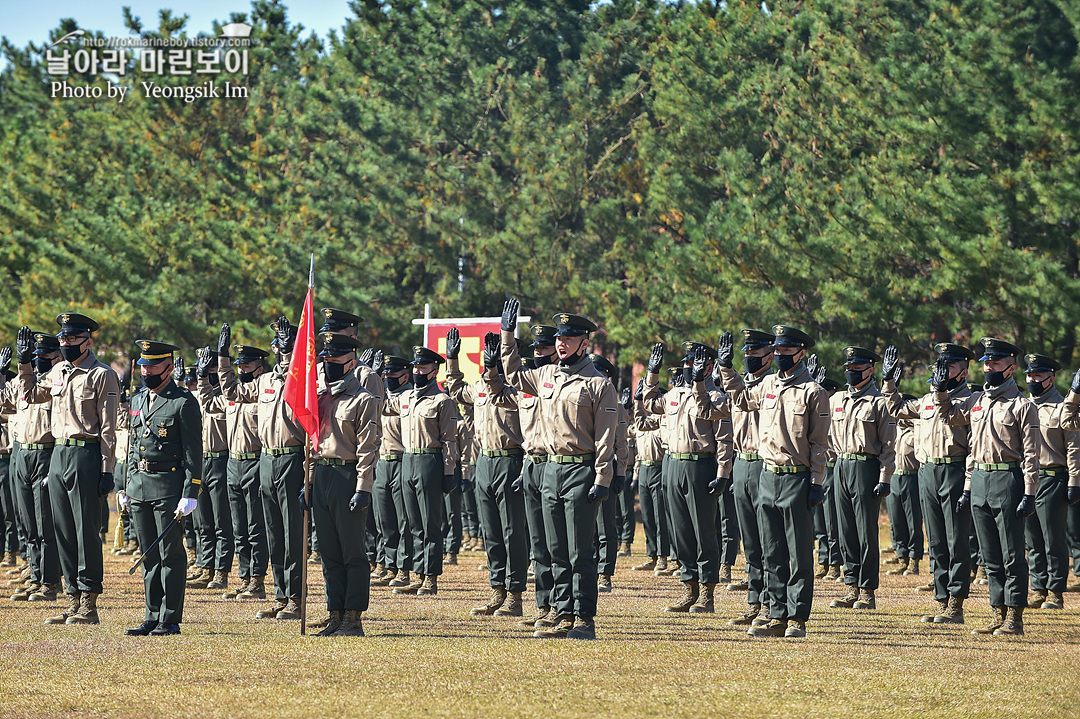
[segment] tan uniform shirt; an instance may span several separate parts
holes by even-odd
[[[540,400],[535,394],[519,391],[505,382],[501,374],[497,372],[489,376],[485,373],[484,379],[491,401],[501,407],[516,407],[518,411],[518,418],[522,433],[522,445],[527,453],[535,455],[548,455],[550,451],[546,443],[547,439],[544,431],[540,409]]]
[[[915,420],[897,420],[897,428],[895,442],[895,474],[918,472],[920,462],[916,455],[915,446]]]
[[[284,387],[288,372],[288,355],[271,372],[265,372],[250,382],[239,384],[228,356],[219,357],[219,376],[222,393],[229,401],[245,404],[255,404],[257,408],[258,435],[262,450],[278,449],[305,445],[306,433],[302,426],[296,421],[292,410],[284,400]]]
[[[247,455],[260,453],[261,445],[258,434],[258,406],[254,403],[244,403],[228,400],[219,386],[212,386],[207,378],[199,378],[197,388],[199,401],[205,417],[208,412],[224,412],[226,424],[227,447],[229,452],[236,455]]]
[[[482,378],[470,385],[464,382],[464,374],[460,371],[457,360],[449,359],[447,365],[446,389],[451,399],[460,404],[472,406],[474,410],[474,431],[482,450],[501,450],[522,448],[524,439],[516,406],[502,406],[493,402],[492,394],[489,390],[490,380]],[[485,368],[483,374],[490,375],[499,374],[495,368]]]
[[[759,454],[759,419],[757,411],[749,411],[733,406],[731,412],[734,451],[743,454]],[[759,378],[748,374],[744,378],[744,383],[747,388],[755,386],[772,372],[767,370]]]
[[[459,415],[455,403],[445,394],[440,391],[434,380],[422,389],[412,388],[400,394],[387,396],[384,403],[383,413],[400,416],[403,445],[408,449],[441,449],[445,476],[454,474],[456,465],[460,458],[460,451],[457,440]]]
[[[662,461],[664,453],[660,429],[661,417],[644,411],[640,400],[635,400],[634,425],[632,432],[636,436],[637,456],[638,461],[658,462]]]
[[[404,453],[405,448],[402,441],[401,418],[397,415],[390,415],[383,412],[381,422],[382,436],[380,450],[380,454],[391,455],[400,455]],[[407,383],[392,391],[387,391],[384,397],[395,397],[411,389],[412,385]]]
[[[894,382],[888,381],[883,384],[882,392],[890,413],[898,419],[914,420],[914,442],[916,456],[920,462],[925,462],[927,458],[966,457],[966,470],[969,477],[972,463],[970,456],[970,425],[949,425],[938,412],[934,392],[929,392],[919,399],[904,401]],[[973,394],[965,383],[947,393],[953,402],[964,402]]]
[[[779,466],[800,466],[809,468],[812,483],[821,485],[824,480],[826,456],[829,438],[829,399],[827,391],[814,382],[804,364],[800,364],[789,377],[782,378],[777,374],[769,374],[759,383],[747,389],[741,377],[732,368],[721,368],[721,376],[733,407],[759,412],[759,450],[764,462]]]
[[[41,379],[36,378],[32,363],[19,364],[20,393],[27,401],[38,404],[51,402],[51,420],[52,432],[56,440],[75,438],[99,440],[102,459],[101,471],[107,473],[114,472],[117,445],[115,433],[120,392],[120,381],[115,371],[97,359],[92,350],[78,367],[62,359]]]
[[[351,373],[319,393],[319,447],[315,454],[315,459],[334,459],[346,461],[356,461],[356,491],[371,492],[374,481],[374,469],[378,456],[381,431],[379,399],[361,385],[355,374]]]
[[[939,414],[951,425],[971,425],[971,459],[978,464],[1020,463],[1023,473],[1026,494],[1035,495],[1038,487],[1039,445],[1041,441],[1039,414],[1035,407],[1017,388],[1014,380],[1009,379],[995,398],[986,390],[954,403],[947,392],[937,392],[935,396]],[[969,475],[965,488],[971,488]]]
[[[6,416],[9,411],[14,413],[8,421],[8,428],[13,442],[18,442],[22,445],[31,444],[50,444],[55,442],[51,429],[51,402],[32,403],[19,396],[20,386],[15,382],[9,382],[5,385],[0,377],[0,411]],[[117,437],[118,447],[122,451],[126,446],[126,431],[122,440],[120,434],[120,426],[124,419],[125,412],[118,415]]]
[[[1069,428],[1068,415],[1064,399],[1056,388],[1052,387],[1040,396],[1031,398],[1038,412],[1042,441],[1039,446],[1039,469],[1064,468],[1068,471],[1069,486],[1080,486],[1080,432]]]
[[[212,386],[207,378],[199,378],[195,395],[202,413],[202,436],[204,457],[207,452],[229,452],[227,425],[227,404],[220,386]]]
[[[885,400],[872,379],[868,384],[858,391],[853,392],[849,390],[839,391],[831,398],[831,445],[838,454],[861,454],[877,456],[880,466],[880,482],[888,484],[895,470],[895,454],[896,420],[889,412]]]
[[[730,413],[730,404],[726,395],[717,389],[711,377],[702,382],[695,382],[693,387],[680,387],[674,388],[661,395],[658,374],[650,373],[646,375],[642,406],[645,411],[665,416],[666,450],[673,453],[696,453],[715,454],[717,462],[717,476],[731,477],[732,451]]]
[[[520,392],[536,395],[540,400],[541,421],[550,455],[561,456],[594,455],[595,484],[609,487],[614,476],[611,464],[614,459],[618,421],[618,403],[614,386],[587,357],[571,367],[550,365],[530,370],[523,369],[513,332],[502,332],[500,353],[505,372],[505,381]]]

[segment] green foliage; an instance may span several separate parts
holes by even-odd
[[[250,13],[229,18],[255,25],[249,75],[218,78],[248,87],[250,98],[192,101],[143,98],[138,82],[191,83],[168,75],[145,78],[133,62],[123,82],[132,87],[125,102],[51,98],[40,46],[3,47],[9,64],[0,76],[0,235],[5,292],[0,293],[0,335],[10,337],[21,323],[48,329],[56,312],[78,308],[101,318],[106,352],[125,356],[135,336],[152,335],[193,347],[211,342],[222,320],[238,326],[238,339],[266,345],[270,318],[299,312],[310,252],[316,256],[317,304],[353,309],[368,318],[367,340],[394,351],[420,340],[410,321],[430,301],[437,316],[496,315],[507,294],[522,298],[524,311],[543,321],[558,309],[585,313],[601,324],[598,345],[626,363],[643,360],[652,341],[714,340],[722,330],[793,322],[818,336],[821,359],[833,363],[843,345],[898,346],[909,365],[927,362],[933,341],[973,342],[983,334],[997,334],[1075,365],[1080,295],[1076,207],[1080,207],[1080,130],[1077,126],[1079,12],[1052,0],[889,1],[662,3],[657,0],[441,2],[355,0],[352,18],[325,42],[292,23],[279,2],[256,0]],[[154,30],[125,9],[127,28],[142,36],[186,36],[187,17],[162,9]],[[77,28],[67,19],[51,35],[52,41]],[[99,75],[70,82],[105,84]]]

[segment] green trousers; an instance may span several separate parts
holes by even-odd
[[[672,534],[675,522],[671,503],[671,499],[673,491],[672,466],[674,462],[666,453],[661,461],[661,490],[664,500],[664,504],[667,514],[667,524],[669,531],[670,543],[669,548],[671,561],[679,561],[678,550]]]
[[[544,465],[543,492],[545,529],[551,556],[553,579],[553,603],[559,614],[590,618],[595,617],[597,602],[597,566],[594,551],[598,505],[588,500],[588,493],[595,481],[595,472],[592,462],[580,464],[561,464],[549,462]]]
[[[1066,469],[1059,469],[1052,473],[1040,471],[1039,484],[1036,500],[1036,513],[1026,519],[1025,532],[1031,588],[1035,590],[1061,592],[1066,591],[1069,569],[1069,552],[1067,538],[1067,517],[1068,511],[1067,496],[1068,474]]]
[[[228,476],[228,457],[204,457],[202,486],[195,513],[199,518],[198,566],[227,573],[231,572],[235,547],[232,518],[229,499]]]
[[[627,468],[625,479],[625,487],[622,492],[616,495],[615,512],[615,520],[618,531],[619,541],[628,544],[632,544],[634,540],[636,531],[635,500],[637,492],[632,487],[634,476],[634,468]]]
[[[616,567],[619,538],[619,530],[616,518],[617,510],[616,506],[622,493],[617,494],[610,493],[609,498],[598,507],[597,516],[596,538],[594,544],[594,550],[597,560],[597,574],[614,575]]]
[[[159,500],[147,501],[131,499],[131,516],[140,548],[144,548],[142,568],[144,582],[145,620],[163,623],[177,624],[182,623],[185,595],[187,561],[183,537],[183,520],[176,521],[154,550],[146,551],[157,538],[173,521],[180,495]]]
[[[533,563],[535,587],[535,600],[537,608],[550,607],[553,602],[553,573],[546,529],[542,489],[546,460],[538,463],[527,457],[523,465],[523,500],[530,545],[530,557]]]
[[[933,573],[934,585],[934,598],[939,601],[947,600],[950,596],[965,599],[969,596],[970,587],[971,557],[969,537],[972,530],[972,514],[968,511],[957,513],[956,508],[957,502],[962,494],[965,482],[965,459],[961,457],[957,461],[949,464],[923,463],[919,470],[919,484],[921,504],[927,539],[927,552]]]
[[[741,538],[741,533],[736,510],[733,485],[717,498],[718,510],[718,520],[717,531],[720,550],[720,563],[730,565],[734,564],[738,554]]]
[[[491,457],[480,455],[476,464],[474,477],[477,505],[484,538],[490,586],[494,588],[504,587],[508,592],[524,592],[527,584],[530,538],[526,519],[525,498],[523,492],[512,492],[511,485],[521,475],[523,456]]]
[[[758,515],[760,502],[759,495],[759,483],[763,464],[761,460],[750,460],[740,457],[735,457],[733,465],[733,491],[746,563],[748,588],[746,601],[750,604],[763,603],[766,599],[766,589],[763,568],[763,548]]]
[[[835,461],[826,464],[826,474],[823,482],[824,502],[814,509],[814,519],[815,533],[818,543],[818,564],[841,565],[843,562],[840,548],[838,522],[834,492],[835,482]]]
[[[661,485],[661,465],[658,463],[650,465],[640,464],[638,471],[639,494],[643,528],[646,540],[646,554],[650,557],[667,557],[669,553],[668,513]]]
[[[13,487],[11,479],[11,466],[12,452],[0,455],[0,552],[22,553],[23,551],[20,541],[20,526],[21,521],[16,510]]]
[[[97,444],[82,446],[58,446],[53,449],[49,477],[49,492],[61,570],[66,583],[66,592],[70,594],[82,592],[101,593],[103,580],[103,553],[99,536],[100,512],[100,500],[97,489],[101,473],[101,452]]]
[[[228,458],[227,470],[228,501],[232,524],[232,530],[239,577],[265,577],[268,568],[269,552],[263,506],[259,496],[259,458],[241,459]]]
[[[808,495],[810,483],[809,471],[779,474],[763,468],[759,480],[758,491],[759,503],[758,518],[763,550],[763,568],[766,581],[767,601],[772,619],[808,619],[812,607],[814,578],[813,543],[814,539],[811,513],[808,507]]]
[[[339,466],[316,464],[312,488],[312,515],[317,516],[320,529],[320,550],[328,611],[366,611],[369,605],[370,575],[371,570],[365,549],[368,508],[350,511],[349,502],[355,492],[356,478],[356,461]]]
[[[437,576],[442,574],[442,560],[444,547],[442,524],[444,509],[442,488],[443,460],[442,454],[404,454],[402,472],[407,519],[413,542],[413,570],[422,575]]]
[[[60,568],[48,486],[42,487],[41,483],[48,475],[53,449],[28,450],[19,448],[13,455],[14,459],[11,479],[16,495],[16,499],[27,534],[27,560],[31,567],[32,578],[45,584],[57,584],[60,580]]]
[[[918,471],[891,475],[891,492],[886,501],[889,516],[892,540],[898,557],[917,560],[921,560],[924,554],[923,521],[920,498]]]
[[[971,516],[979,541],[981,557],[986,569],[990,606],[1026,607],[1029,582],[1029,570],[1025,555],[1024,531],[1025,519],[1016,516],[1016,509],[1023,495],[1023,480],[1022,469],[989,471],[974,469],[971,478]]]
[[[456,485],[450,493],[444,493],[443,500],[442,532],[444,553],[455,555],[459,553],[462,542],[463,521],[462,514],[463,497],[460,487],[462,477],[460,463],[455,470]]]
[[[302,563],[306,561],[303,533],[303,512],[299,503],[299,494],[304,482],[304,457],[303,452],[276,456],[263,453],[260,458],[260,476],[264,516],[266,521],[270,559],[275,583],[275,597],[278,601],[291,599],[300,600]]]
[[[379,558],[388,568],[396,570],[402,567],[402,557],[405,547],[402,541],[402,535],[394,494],[395,483],[400,484],[401,478],[401,460],[385,460],[379,459],[375,468],[375,477],[372,494],[372,509],[379,532]]]
[[[682,582],[695,581],[706,583],[717,583],[719,576],[720,553],[717,532],[718,503],[715,497],[709,494],[708,485],[716,477],[716,462],[715,457],[707,456],[696,460],[680,459],[670,461],[671,490],[667,497],[673,521],[671,527],[672,539],[681,563],[681,578]]]
[[[838,459],[835,467],[834,486],[841,553],[844,563],[844,581],[847,585],[875,591],[879,587],[880,571],[880,562],[878,532],[878,520],[880,500],[873,491],[880,475],[880,461],[874,457],[870,459]]]
[[[390,486],[397,518],[400,539],[398,547],[398,569],[412,571],[414,566],[414,552],[413,537],[408,522],[407,505],[405,495],[405,485],[402,473],[403,460],[395,460],[398,467],[390,469]]]

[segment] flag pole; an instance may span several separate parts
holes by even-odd
[[[303,545],[301,573],[300,622],[300,636],[306,636],[308,581],[308,555],[310,544],[312,493],[311,487],[312,457],[312,440],[305,432],[304,488],[305,503],[308,505],[309,509],[303,513]],[[309,282],[308,289],[309,295],[313,294],[314,284],[313,252],[310,257]]]

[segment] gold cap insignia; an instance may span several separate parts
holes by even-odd
[[[1034,354],[1029,354],[1026,359],[1029,364],[1034,364],[1036,361],[1036,355]]]
[[[145,352],[150,350],[150,343],[145,341],[141,343],[142,350]]]
[[[568,324],[570,320],[568,315],[563,313],[560,317],[560,323],[566,325],[564,324]]]
[[[326,319],[330,319],[331,318],[333,314],[333,310],[329,308],[323,310],[324,315]]]
[[[992,338],[984,338],[983,340],[983,344],[986,348],[991,346],[993,342]]]
[[[413,350],[414,355],[419,355],[424,348],[420,346],[415,346],[414,345]]]
[[[855,353],[855,352],[854,348],[848,348],[847,351],[847,356],[849,357],[853,357]]]
[[[743,330],[743,333],[744,339],[748,340],[750,339],[750,335],[751,333],[749,329],[745,329],[747,330]]]
[[[45,335],[41,333],[39,333],[34,335],[35,342],[39,343],[43,341],[45,337]]]
[[[785,327],[781,326],[776,329],[776,330],[775,334],[780,335],[785,334]]]
[[[536,336],[541,336],[542,334],[542,328],[539,326],[535,327],[534,327],[533,331]]]
[[[71,314],[66,313],[61,315],[61,319],[62,323],[66,324],[69,323]]]

